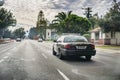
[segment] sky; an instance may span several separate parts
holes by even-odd
[[[31,25],[35,26],[36,24],[38,14],[41,9],[44,13],[45,17],[46,18],[50,21],[52,21],[53,20],[55,15],[57,15],[58,12],[66,12],[72,10],[74,14],[76,14],[80,16],[84,16],[83,13],[84,15],[84,10],[81,8],[84,8],[91,7],[93,12],[92,12],[93,14],[98,12],[99,15],[105,15],[105,14],[109,9],[110,8],[113,1],[114,0],[5,0],[5,4],[2,6],[4,7],[11,11],[14,15],[17,20],[18,23],[23,24]],[[119,1],[120,1],[120,0],[116,0]]]

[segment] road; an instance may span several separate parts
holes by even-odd
[[[24,40],[20,42],[14,42],[6,44],[1,44],[0,47],[0,80],[120,80],[120,53],[109,51],[111,52],[98,49],[97,50],[97,55],[93,57],[91,61],[86,61],[84,57],[78,58],[69,58],[65,60],[61,60],[57,58],[58,57],[52,55],[52,43],[48,42],[39,42],[32,40]]]

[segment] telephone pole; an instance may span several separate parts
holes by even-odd
[[[85,13],[84,13],[88,19],[92,16],[91,11],[92,13],[92,8],[89,7],[85,8],[81,8],[85,10]]]

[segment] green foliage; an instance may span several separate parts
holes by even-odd
[[[4,32],[4,36],[3,33],[3,29],[1,29],[0,32],[0,37],[9,38],[11,38],[12,34],[12,33],[9,29],[5,29]]]
[[[19,28],[17,29],[13,32],[13,33],[16,38],[24,38],[25,34],[24,28]]]
[[[34,27],[30,29],[29,34],[29,38],[31,39],[35,39],[33,38],[39,34],[36,28]]]
[[[111,7],[109,11],[104,17],[104,18],[99,20],[99,25],[100,25],[104,32],[113,32],[111,33],[119,32],[120,30],[120,7],[116,1],[114,1],[112,8]]]
[[[38,15],[38,19],[36,25],[37,30],[39,33],[41,38],[44,39],[45,39],[46,35],[47,22],[48,21],[44,18],[44,14],[41,10]]]
[[[6,29],[4,34],[4,38],[11,38],[12,36],[12,32],[8,29]]]
[[[97,24],[98,26],[98,18],[95,18],[98,16],[91,16],[89,19],[89,20],[91,23],[92,28],[94,29]]]
[[[0,8],[0,29],[7,28],[9,26],[15,26],[16,22],[16,18],[15,20],[13,14],[9,11],[8,11],[4,8]]]
[[[50,26],[53,30],[53,28],[57,30],[57,32],[66,33],[79,33],[83,34],[87,32],[91,27],[91,24],[88,19],[81,17],[71,13],[73,11],[70,11],[67,13],[64,12],[58,13],[59,14],[54,17],[57,18],[52,21],[52,25],[51,23]]]
[[[86,37],[89,42],[90,40],[90,34],[85,34],[82,36]]]

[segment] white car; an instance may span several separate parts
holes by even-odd
[[[44,41],[40,38],[39,37],[38,42],[42,42]]]
[[[21,38],[16,38],[16,41],[19,42],[21,41]]]

